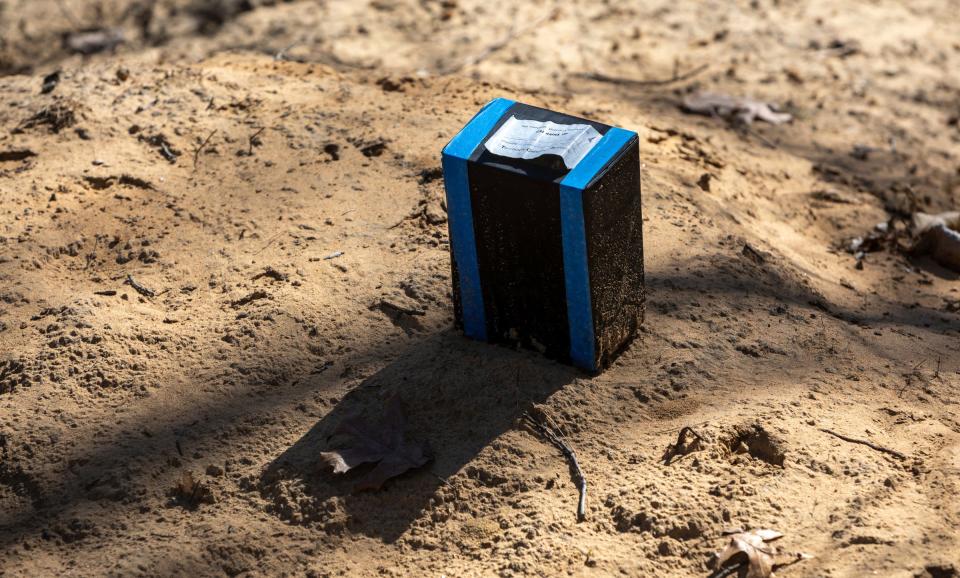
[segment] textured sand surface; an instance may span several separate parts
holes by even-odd
[[[190,1],[157,1],[157,17],[144,26],[125,2],[62,2],[0,1],[0,66],[12,75],[0,76],[0,575],[554,575],[706,576],[726,528],[772,527],[784,533],[780,548],[816,557],[778,570],[777,576],[955,576],[960,569],[960,296],[956,273],[888,249],[867,254],[861,270],[842,246],[896,214],[956,210],[960,193],[960,29],[957,2],[826,2],[592,3],[424,2],[255,2],[216,26],[196,16]],[[499,95],[637,130],[641,140],[648,304],[644,333],[609,371],[592,378],[536,355],[467,341],[452,328],[448,242],[439,150],[481,105]],[[375,419],[395,393],[403,400],[411,438],[429,442],[436,459],[375,492],[351,493],[351,482],[324,472],[319,456],[340,420],[357,413]],[[780,104],[796,118],[789,124],[736,129],[722,119],[684,114],[678,103],[696,89],[752,96]],[[531,404],[541,404],[563,426],[589,481],[587,520],[576,522],[577,490],[562,454],[517,423]],[[58,40],[77,23],[121,27],[127,40],[114,54],[66,55]],[[662,457],[685,425],[704,437],[703,449],[665,462]],[[208,491],[190,508],[175,490],[187,471]],[[62,79],[50,94],[41,94],[42,77],[58,68]],[[839,439],[825,430],[873,443],[903,457]]]

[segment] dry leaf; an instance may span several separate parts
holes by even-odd
[[[721,552],[717,554],[716,570],[746,564],[747,568],[745,578],[766,578],[771,577],[775,560],[776,548],[766,543],[780,538],[784,535],[774,530],[766,529],[759,529],[732,535],[728,546]]]
[[[934,215],[918,212],[913,215],[914,232],[917,237],[916,241],[910,249],[911,254],[930,254],[937,263],[960,273],[960,212],[953,211]]]
[[[350,439],[349,447],[320,453],[321,460],[336,474],[346,473],[361,464],[376,463],[375,467],[355,483],[354,490],[378,489],[389,479],[412,469],[422,466],[430,460],[430,451],[427,443],[412,443],[407,440],[405,434],[406,422],[399,396],[395,395],[387,401],[384,415],[374,423],[367,422],[357,417],[344,419],[333,433],[333,436],[343,435]]]
[[[747,98],[707,92],[701,92],[684,98],[683,110],[691,113],[712,116],[719,116],[749,125],[756,119],[762,120],[772,124],[780,124],[791,121],[792,117],[789,113],[776,112],[776,106],[768,103]]]
[[[213,504],[217,501],[216,497],[210,487],[205,483],[196,479],[191,471],[184,471],[176,482],[173,488],[170,490],[169,495],[182,505],[191,509],[195,508],[201,504]]]

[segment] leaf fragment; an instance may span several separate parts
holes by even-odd
[[[343,436],[349,440],[347,447],[320,453],[321,461],[336,474],[344,474],[363,464],[376,464],[372,469],[357,480],[354,485],[354,491],[373,490],[380,489],[386,481],[407,471],[422,466],[432,459],[429,444],[409,441],[405,435],[406,421],[399,395],[395,395],[386,401],[384,414],[374,423],[355,417],[344,419],[333,432],[332,436]]]
[[[915,255],[930,254],[936,262],[947,268],[960,272],[960,212],[954,211],[937,214],[927,214],[919,211],[913,214],[913,227],[916,239],[909,252]]]
[[[777,552],[775,547],[766,543],[780,538],[784,535],[777,531],[769,529],[758,529],[745,532],[737,533],[730,536],[730,541],[725,549],[717,554],[716,569],[718,570],[746,564],[747,570],[744,578],[769,578],[772,574]]]

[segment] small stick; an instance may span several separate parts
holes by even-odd
[[[146,287],[135,280],[129,273],[125,282],[130,285],[139,293],[147,297],[152,297],[156,296],[156,292],[153,290]]]
[[[439,481],[448,487],[452,488],[454,487],[448,480],[444,478],[432,471],[428,472]]]
[[[176,161],[177,155],[172,152],[168,147],[166,142],[160,140],[159,144],[161,155],[167,160],[171,163]]]
[[[527,424],[563,453],[571,463],[572,467],[576,474],[579,491],[579,498],[577,512],[577,521],[585,521],[586,512],[587,482],[580,466],[575,452],[566,441],[561,431],[545,413],[544,416],[551,424],[545,424],[533,417],[529,412],[525,412],[522,417]]]
[[[662,459],[665,465],[670,465],[675,458],[688,454],[703,448],[702,447],[706,440],[690,426],[684,426],[679,433],[676,442],[667,448]],[[694,438],[689,446],[684,446],[684,441],[688,433]]]
[[[274,55],[274,60],[278,61],[282,61],[286,60],[286,52],[292,49],[302,42],[298,40],[294,42],[283,48]]]
[[[194,170],[196,170],[198,162],[199,156],[203,150],[212,138],[216,133],[218,129],[214,129],[199,146],[199,147],[194,150],[193,165]]]
[[[271,237],[265,245],[260,249],[253,254],[258,255],[270,246],[275,240],[287,231],[280,231]]]
[[[906,456],[902,453],[898,451],[878,445],[870,441],[849,437],[826,428],[820,428],[820,431],[827,433],[845,441],[856,444],[864,445],[877,451],[891,455],[901,460],[906,460]]]
[[[744,565],[744,561],[739,563],[735,564],[718,569],[709,575],[708,578],[725,578],[732,575],[740,570]]]
[[[919,362],[913,366],[910,373],[903,377],[908,378],[916,376],[919,377],[923,377],[918,370],[926,363],[927,359],[923,359]],[[911,385],[911,381],[908,379],[906,379],[904,385],[898,391],[898,397],[902,397],[902,395],[907,388]]]
[[[255,144],[257,138],[267,127],[262,127],[253,134],[248,138],[248,146],[249,144],[248,152],[248,156],[252,156],[253,152],[253,148]]]
[[[628,86],[663,86],[683,81],[695,77],[709,68],[710,64],[704,64],[679,75],[676,66],[673,74],[670,78],[664,79],[640,80],[609,76],[601,73],[584,73],[576,74],[576,76],[599,82],[609,83]]]
[[[778,148],[776,144],[767,139],[762,135],[758,132],[747,125],[743,125],[742,129],[746,135],[752,136],[756,138],[763,144],[769,148],[774,149]]]

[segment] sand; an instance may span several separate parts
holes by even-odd
[[[0,150],[0,575],[706,576],[729,528],[773,528],[786,560],[800,551],[814,557],[777,570],[777,576],[956,576],[960,570],[960,363],[958,275],[888,246],[857,261],[844,247],[894,216],[956,210],[960,193],[960,28],[956,2],[757,2],[681,4],[450,2],[249,2],[220,23],[197,17],[188,1],[161,1],[147,26],[128,9],[136,2],[64,2],[0,1]],[[439,150],[481,105],[499,95],[636,130],[641,140],[648,310],[642,335],[606,373],[592,377],[537,355],[465,340],[453,327],[448,237]],[[394,394],[403,400],[409,438],[429,443],[435,459],[373,491],[353,493],[351,478],[325,472],[320,457],[343,418],[359,414],[375,422]],[[750,96],[782,105],[792,122],[741,127],[681,111],[683,97],[700,90]],[[577,489],[564,455],[518,421],[534,404],[554,417],[575,449],[588,482],[587,520],[576,519]],[[69,55],[58,40],[78,24],[122,27],[126,41],[112,53]],[[704,438],[698,450],[663,459],[685,425]],[[42,77],[59,68],[59,84],[41,95]]]

